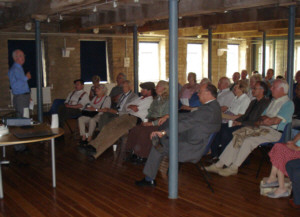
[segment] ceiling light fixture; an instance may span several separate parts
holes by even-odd
[[[52,22],[51,21],[50,17],[48,17],[47,20],[48,23]]]
[[[117,1],[115,0],[113,2],[113,6],[115,9],[118,5]]]
[[[134,0],[134,3],[139,3],[139,0]]]
[[[99,28],[94,28],[93,31],[94,34],[98,34],[99,32]]]
[[[59,20],[63,20],[63,17],[60,13],[59,18]]]
[[[31,22],[27,22],[25,25],[25,30],[30,31],[32,28],[32,23]]]
[[[98,7],[94,6],[93,11],[95,14],[97,12],[97,8]]]

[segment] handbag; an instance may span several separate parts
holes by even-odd
[[[82,115],[85,116],[89,117],[93,117],[99,113],[96,111],[94,111],[82,110]]]

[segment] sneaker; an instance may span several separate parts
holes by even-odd
[[[141,186],[146,186],[155,187],[156,185],[156,181],[155,180],[149,181],[148,182],[145,178],[139,181],[137,181],[134,183],[138,186],[143,187]]]
[[[225,177],[233,175],[236,175],[238,173],[238,169],[235,169],[231,167],[226,167],[228,168],[223,169],[218,172],[218,174]]]
[[[218,175],[219,171],[223,170],[223,168],[216,167],[216,164],[211,164],[210,166],[206,167],[205,168],[206,171],[208,172],[217,173]]]
[[[266,195],[270,198],[278,198],[285,197],[289,197],[290,193],[287,191],[284,192],[280,194],[276,194],[273,192],[266,193],[268,194]]]

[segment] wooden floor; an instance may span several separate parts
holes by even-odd
[[[26,216],[89,216],[152,216],[156,217],[173,216],[240,216],[290,216],[295,217],[300,215],[300,211],[294,209],[289,206],[287,198],[277,199],[269,199],[259,194],[259,183],[262,177],[268,174],[270,165],[265,165],[259,179],[254,179],[257,167],[257,157],[260,153],[251,158],[250,164],[241,169],[238,175],[230,177],[221,177],[217,175],[212,175],[212,184],[215,190],[214,194],[208,189],[203,179],[193,164],[184,164],[179,173],[179,196],[177,200],[168,199],[168,180],[166,173],[168,166],[167,159],[163,162],[157,177],[157,188],[142,188],[134,186],[134,181],[143,177],[141,165],[135,165],[123,161],[124,155],[121,151],[121,147],[114,153],[111,147],[100,158],[93,162],[88,161],[86,157],[76,150],[76,140],[67,133],[64,142],[56,142],[57,189],[52,188],[50,152],[50,145],[42,143],[29,145],[30,151],[26,154],[16,154],[11,147],[7,148],[7,157],[12,163],[8,166],[3,166],[4,199],[0,200],[1,216],[17,217]]]

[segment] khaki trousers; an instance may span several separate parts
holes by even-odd
[[[80,136],[84,136],[86,133],[86,124],[88,124],[88,135],[90,138],[93,134],[97,124],[99,120],[99,115],[95,115],[94,117],[82,116],[78,118],[79,129],[80,131]]]
[[[117,117],[104,126],[101,131],[95,139],[90,142],[91,145],[96,148],[97,152],[94,155],[95,158],[97,158],[106,150],[116,142],[119,138],[125,134],[132,128],[136,125],[137,121],[137,117],[130,115],[126,114],[119,117]]]
[[[232,164],[235,166],[239,167],[253,150],[258,147],[261,143],[270,142],[275,142],[279,140],[281,136],[281,133],[271,128],[267,127],[263,127],[261,128],[266,128],[270,130],[268,134],[260,136],[254,137],[249,137],[244,140],[240,148],[234,148],[233,145],[232,140],[220,156],[219,160],[227,166],[229,166]]]

